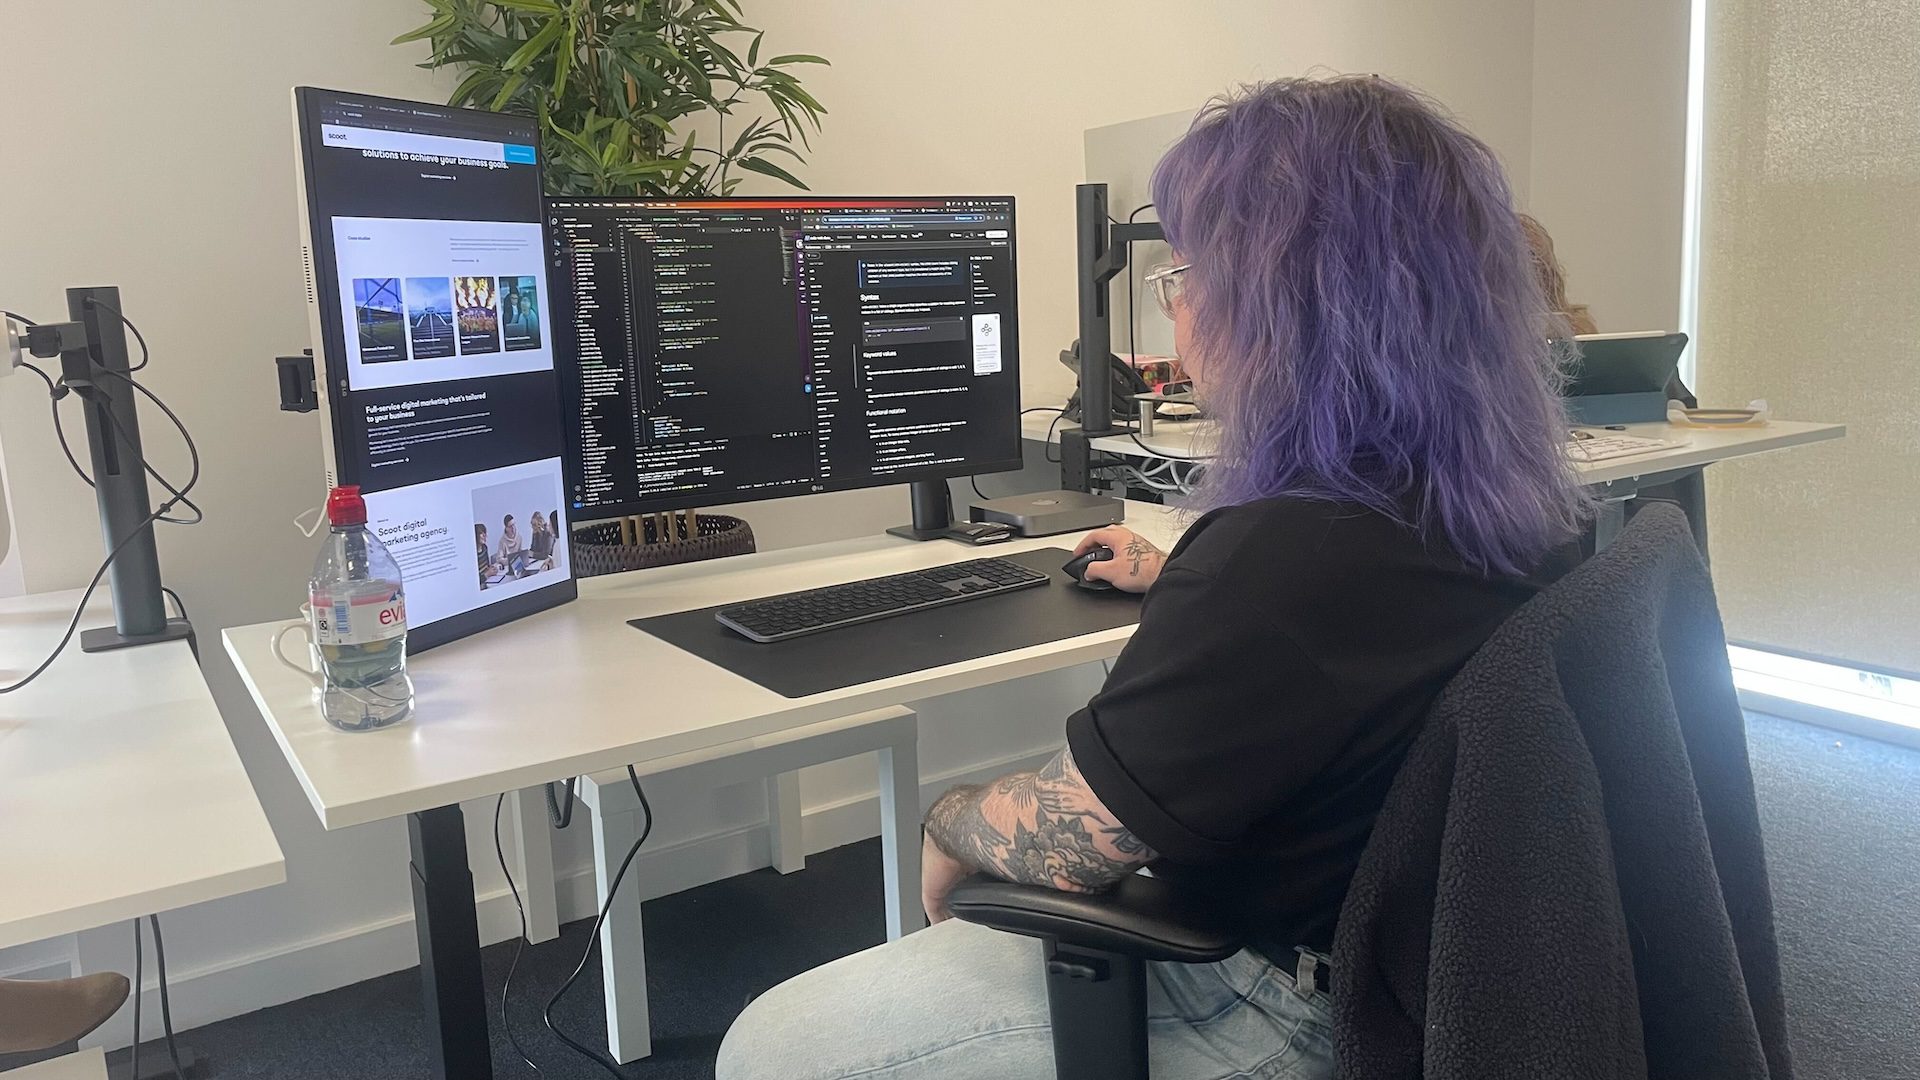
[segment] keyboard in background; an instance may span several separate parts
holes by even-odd
[[[1567,441],[1567,453],[1575,462],[1592,462],[1616,458],[1646,454],[1688,445],[1683,441],[1645,438],[1613,434],[1602,434],[1580,431]]]
[[[922,570],[764,598],[719,610],[714,617],[723,625],[757,642],[772,642],[1049,583],[1049,575],[1003,558],[984,558]]]

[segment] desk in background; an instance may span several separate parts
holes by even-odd
[[[492,1075],[473,888],[459,803],[557,780],[706,750],[818,722],[1114,657],[1134,629],[1130,625],[799,698],[786,698],[627,625],[626,621],[960,561],[970,557],[1058,546],[1073,536],[1020,540],[980,552],[944,542],[919,543],[881,536],[582,580],[577,601],[433,650],[409,661],[417,703],[412,721],[380,732],[342,733],[327,726],[312,705],[310,682],[273,658],[270,641],[280,622],[226,629],[224,644],[322,824],[330,830],[405,815],[409,823],[416,922],[436,1076],[480,1080]],[[1169,548],[1182,528],[1172,513],[1153,504],[1128,503],[1127,525]]]
[[[1774,420],[1761,427],[1716,429],[1681,427],[1662,422],[1627,425],[1623,432],[1608,432],[1641,438],[1685,440],[1688,445],[1639,456],[1575,463],[1580,475],[1588,484],[1604,484],[1697,468],[1720,461],[1844,437],[1847,428],[1843,424]],[[1134,437],[1124,433],[1091,438],[1089,448],[1107,454],[1144,460],[1181,460],[1205,457],[1210,451],[1211,421],[1176,422],[1160,420],[1153,435]],[[1038,441],[1048,440],[1052,414],[1031,412],[1022,417],[1023,436]],[[1073,422],[1063,421],[1051,428],[1051,441],[1057,443],[1063,430],[1077,429]]]
[[[1602,504],[1592,538],[1597,548],[1609,542],[1624,522],[1626,503],[1643,490],[1695,476],[1709,464],[1845,437],[1845,424],[1774,420],[1760,427],[1698,428],[1675,426],[1664,421],[1627,425],[1618,434],[1641,438],[1685,441],[1686,445],[1641,455],[1575,463],[1576,470],[1587,484],[1595,487]],[[1204,459],[1211,451],[1213,425],[1208,421],[1158,421],[1152,435],[1114,434],[1089,439],[1090,450],[1136,461],[1178,461]],[[1057,443],[1062,430],[1075,430],[1077,425],[1043,411],[1022,415],[1022,432],[1027,439]],[[1696,534],[1704,537],[1696,520]]]
[[[7,867],[0,895],[0,947],[41,940],[278,884],[286,879],[283,856],[189,646],[183,640],[88,655],[74,642],[33,684],[0,698],[0,867]],[[0,680],[11,681],[40,661],[60,638],[80,593],[33,594],[0,602],[0,654],[8,665]],[[112,622],[104,600],[91,606],[82,626]]]
[[[94,654],[82,653],[76,640],[34,683],[0,698],[0,948],[52,938],[278,884],[285,880],[284,858],[187,642],[168,642]],[[24,596],[0,601],[0,682],[12,682],[37,664],[60,638],[80,596],[77,591]],[[29,1068],[23,1075],[53,1077],[99,1075],[98,1050]],[[111,608],[103,598],[89,607],[83,627],[112,622]]]

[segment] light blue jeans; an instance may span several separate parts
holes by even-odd
[[[1055,1076],[1040,942],[951,919],[903,939],[846,957],[789,980],[756,999],[728,1031],[717,1059],[716,1080],[932,1080],[1047,1080]],[[1323,992],[1297,990],[1294,974],[1245,951],[1209,966],[1149,963],[1149,1046],[1154,1080],[1326,1080],[1333,1076],[1330,1001]]]

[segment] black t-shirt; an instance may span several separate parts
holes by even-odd
[[[1067,722],[1068,745],[1092,790],[1128,829],[1162,856],[1152,871],[1182,889],[1203,890],[1227,905],[1249,945],[1284,966],[1298,944],[1328,952],[1342,900],[1394,775],[1430,707],[1444,686],[1506,617],[1571,563],[1563,553],[1530,577],[1486,576],[1387,516],[1357,506],[1299,499],[1272,499],[1211,512],[1190,527],[1145,599],[1140,624],[1099,693]]]

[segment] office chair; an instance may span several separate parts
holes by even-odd
[[[1709,579],[1677,508],[1650,505],[1609,548],[1519,609],[1450,683],[1395,779],[1342,909],[1333,1038],[1344,1076],[1517,1076],[1664,1075],[1790,1079],[1785,1007],[1759,821],[1740,714]],[[1057,1074],[1063,1080],[1148,1077],[1145,962],[1214,963],[1239,950],[1224,918],[1155,879],[1133,876],[1106,895],[1075,895],[974,876],[954,889],[948,901],[957,918],[1043,940]],[[1506,907],[1488,900],[1513,887],[1529,889],[1528,903]],[[1446,862],[1446,852],[1466,849],[1474,856]],[[1570,934],[1567,917],[1586,920]]]
[[[1223,920],[1194,900],[1178,896],[1166,883],[1140,874],[1128,877],[1108,893],[1088,895],[1014,884],[978,874],[956,886],[948,898],[952,913],[963,920],[1042,940],[1045,950],[1045,971],[1058,1080],[1147,1080],[1146,961],[1210,964],[1239,952],[1242,942],[1220,928]]]

